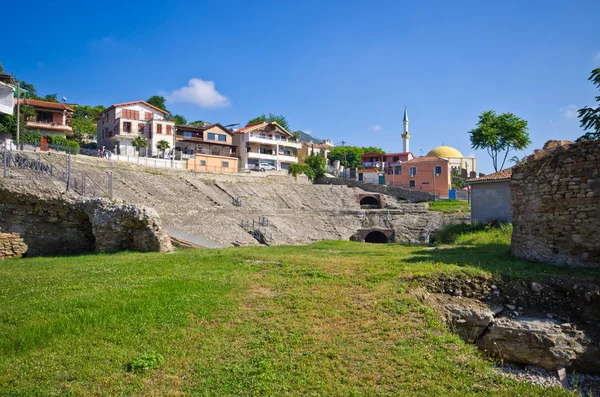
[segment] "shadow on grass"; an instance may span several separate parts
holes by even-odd
[[[497,276],[506,277],[513,279],[534,278],[547,278],[558,277],[562,279],[600,279],[600,269],[595,269],[578,267],[560,266],[523,260],[513,256],[510,251],[510,245],[499,243],[490,243],[468,246],[444,247],[432,247],[414,252],[412,257],[404,260],[409,263],[432,262],[465,267],[477,268]]]

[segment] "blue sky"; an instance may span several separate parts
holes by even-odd
[[[64,1],[55,6],[35,0],[7,4],[6,15],[27,15],[25,25],[22,18],[4,19],[0,30],[5,40],[0,51],[0,59],[6,70],[35,85],[42,94],[55,93],[73,103],[101,105],[143,99],[159,93],[169,98],[168,109],[191,120],[201,119],[226,124],[246,121],[264,112],[285,114],[292,129],[304,129],[319,137],[353,145],[378,146],[388,151],[401,151],[402,111],[407,104],[410,118],[411,150],[417,155],[443,143],[454,146],[465,155],[476,154],[479,172],[493,171],[487,152],[471,150],[467,131],[475,126],[479,114],[486,109],[514,113],[528,121],[533,144],[527,152],[540,147],[549,139],[574,139],[583,134],[573,109],[592,104],[597,93],[587,78],[594,67],[600,67],[600,0],[409,1],[178,1],[175,5],[163,2],[105,2],[95,3]]]

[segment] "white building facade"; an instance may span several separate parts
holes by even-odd
[[[165,157],[173,153],[175,146],[175,123],[166,119],[167,112],[144,101],[136,101],[111,105],[101,114],[97,124],[97,139],[99,148],[104,148],[116,154],[134,156],[139,154],[132,143],[139,135],[147,140],[147,148],[140,149],[139,156],[150,157],[162,157],[163,153],[157,147],[158,142],[163,140],[169,142],[169,148],[165,152]]]
[[[288,131],[275,122],[263,122],[250,125],[235,131],[233,143],[238,147],[238,156],[240,159],[240,167],[244,169],[254,169],[255,165],[259,163],[268,163],[274,166],[278,170],[288,170],[291,164],[298,162],[298,150],[302,147],[301,143],[296,141]]]

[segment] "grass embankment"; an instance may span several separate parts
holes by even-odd
[[[509,256],[507,232],[484,230],[461,238],[462,245],[436,250],[426,246],[374,245],[346,242],[323,242],[301,247],[259,247],[180,251],[173,254],[138,254],[94,255],[65,258],[35,258],[0,262],[0,395],[342,395],[567,395],[566,391],[542,388],[501,378],[492,373],[489,359],[445,329],[434,312],[414,298],[407,287],[413,277],[430,277],[443,273],[478,275],[508,274],[513,277],[543,277],[549,275],[598,278],[598,271],[528,264]]]
[[[442,212],[447,213],[456,213],[454,212],[463,213],[470,213],[470,203],[465,201],[451,200],[437,200],[439,201],[430,202],[429,206],[429,210]]]

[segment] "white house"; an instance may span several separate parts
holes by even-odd
[[[111,105],[101,114],[97,124],[97,134],[98,146],[111,151],[116,154],[125,155],[138,155],[132,143],[136,137],[141,136],[147,140],[147,149],[140,149],[140,156],[162,156],[162,152],[157,149],[157,143],[162,140],[166,140],[169,144],[170,149],[165,152],[168,154],[173,152],[175,145],[175,123],[166,119],[167,112],[142,100]]]
[[[296,141],[288,131],[275,122],[263,122],[248,125],[236,131],[235,132],[233,143],[238,147],[238,155],[241,161],[240,167],[247,169],[253,169],[258,162],[265,162],[275,166],[277,170],[285,170],[289,169],[290,165],[298,162],[297,151],[302,147],[301,143]]]
[[[5,83],[0,81],[0,113],[8,114],[12,115],[13,113],[15,101],[14,100],[14,95],[15,89],[11,86]]]

